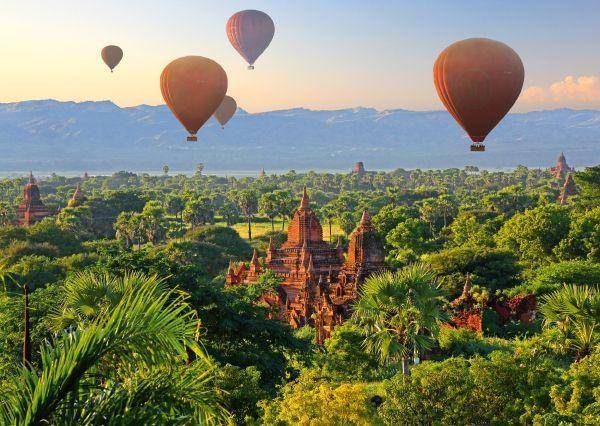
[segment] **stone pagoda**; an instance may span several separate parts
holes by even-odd
[[[349,303],[356,299],[358,290],[367,276],[384,268],[384,255],[382,243],[370,220],[368,213],[364,211],[360,224],[351,234],[348,252],[346,256],[340,242],[334,248],[324,241],[322,228],[315,214],[310,207],[308,195],[305,187],[300,204],[288,228],[287,241],[277,249],[271,240],[263,266],[259,262],[256,250],[248,268],[241,262],[237,267],[232,263],[227,271],[226,281],[228,286],[249,284],[255,282],[262,272],[267,269],[274,271],[282,280],[278,293],[264,296],[262,301],[271,307],[275,317],[290,323],[294,329],[306,325],[314,326],[317,330],[317,341],[322,343],[329,336],[334,326],[342,323],[349,315]]]
[[[40,192],[32,173],[30,173],[28,182],[23,191],[23,202],[17,207],[17,221],[20,226],[29,226],[47,217],[51,216],[51,213],[48,209],[42,202],[40,196]]]
[[[558,158],[555,166],[550,168],[549,170],[552,175],[559,179],[565,179],[568,174],[574,172],[574,168],[568,166],[566,159],[562,151]]]

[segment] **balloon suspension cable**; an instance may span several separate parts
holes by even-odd
[[[254,70],[254,65],[249,65],[247,69],[250,70]]]
[[[470,146],[470,150],[474,152],[484,152],[485,150],[485,145],[482,143],[476,143],[478,142],[474,143]]]

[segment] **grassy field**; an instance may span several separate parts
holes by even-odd
[[[271,222],[260,222],[256,223],[252,222],[252,237],[258,237],[271,231]],[[237,223],[233,227],[241,237],[246,239],[248,238],[247,223]],[[336,240],[338,235],[343,235],[343,231],[334,223],[332,226],[332,241]],[[328,224],[322,224],[323,230],[323,237],[325,241],[329,241],[329,228]],[[282,231],[282,225],[281,220],[275,220],[275,231]],[[226,226],[225,223],[216,223],[219,225]],[[287,231],[287,222],[284,227],[284,230]]]

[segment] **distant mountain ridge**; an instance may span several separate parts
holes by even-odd
[[[355,161],[364,161],[367,169],[420,168],[442,168],[469,165],[492,168],[514,167],[520,164],[535,167],[552,166],[559,152],[564,151],[570,164],[578,168],[600,163],[600,111],[559,109],[510,115],[488,136],[486,153],[470,153],[467,137],[446,111],[411,111],[400,109],[380,111],[370,108],[358,108],[334,110],[311,110],[300,108],[251,114],[240,109],[223,131],[212,118],[199,133],[199,144],[185,143],[186,134],[164,105],[158,106],[142,105],[122,108],[109,101],[62,102],[53,99],[0,104],[0,172],[31,170],[42,172],[86,170],[91,171],[135,170],[159,171],[165,163],[173,170],[193,170],[197,163],[204,162],[208,171],[258,171],[262,166],[267,170],[350,170]]]

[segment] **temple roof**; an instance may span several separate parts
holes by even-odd
[[[317,217],[310,207],[310,201],[308,196],[306,187],[304,187],[300,204],[292,219],[288,228],[288,237],[282,248],[300,248],[306,244],[307,246],[318,245],[324,245],[322,228]]]

